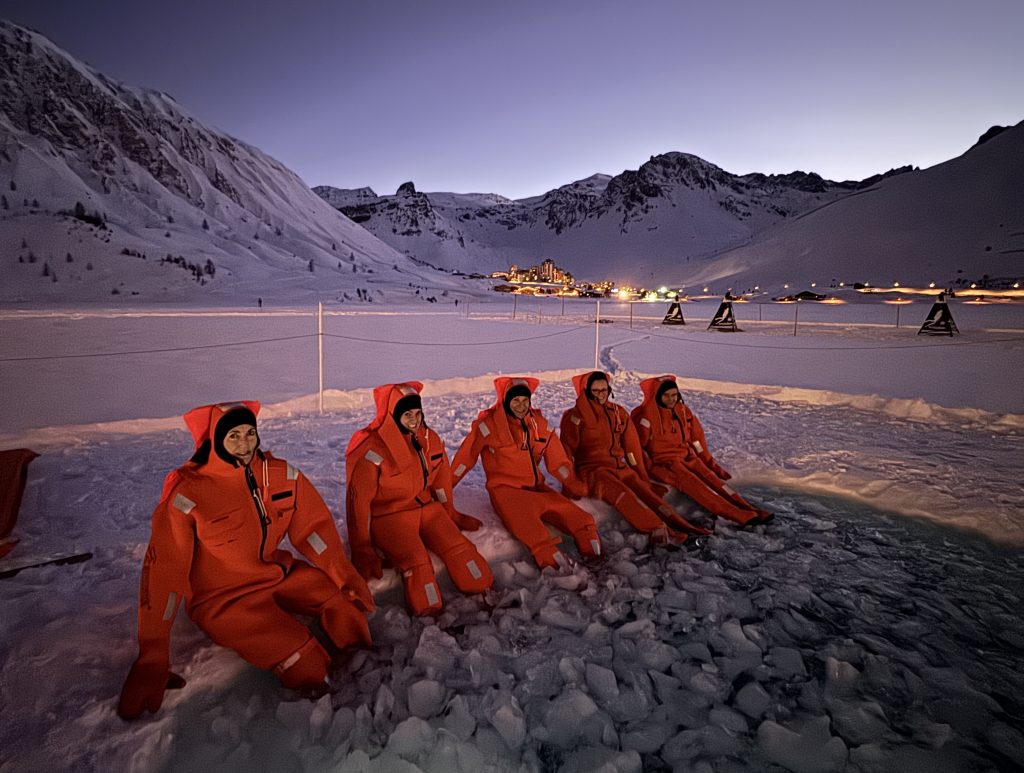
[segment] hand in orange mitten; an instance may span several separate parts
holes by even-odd
[[[133,664],[122,688],[116,712],[122,719],[131,720],[136,718],[146,711],[154,713],[161,707],[166,689],[181,689],[187,683],[182,677],[169,671],[165,663],[153,663],[143,662],[141,654]]]

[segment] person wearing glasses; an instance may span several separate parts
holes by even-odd
[[[770,512],[756,508],[725,482],[732,476],[711,456],[702,424],[682,399],[675,376],[667,375],[646,379],[640,383],[645,400],[630,413],[643,450],[645,467],[652,479],[676,488],[710,513],[742,525],[754,525],[769,522],[774,517]]]
[[[645,469],[639,439],[626,409],[611,400],[612,392],[608,375],[600,370],[576,375],[572,380],[577,396],[575,405],[563,414],[560,424],[561,441],[573,462],[576,475],[587,484],[589,495],[614,506],[634,528],[649,535],[655,544],[670,542],[683,543],[691,533],[705,535],[712,533],[683,519],[652,487]]]

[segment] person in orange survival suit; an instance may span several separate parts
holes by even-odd
[[[707,448],[704,432],[698,419],[682,401],[675,376],[668,375],[646,379],[640,383],[645,399],[631,414],[644,454],[645,465],[652,479],[675,487],[709,512],[740,524],[764,523],[773,518],[771,514],[752,505],[724,482],[731,477],[713,458]]]
[[[652,489],[644,466],[638,437],[625,409],[610,400],[611,388],[607,375],[599,370],[572,377],[577,396],[576,405],[564,413],[560,425],[562,444],[573,460],[576,473],[589,486],[589,494],[616,507],[631,525],[639,531],[650,534],[655,542],[685,541],[688,533],[708,535],[710,531],[693,525],[677,514],[663,498]]]
[[[123,685],[117,712],[127,720],[161,707],[165,689],[184,686],[184,680],[169,671],[169,635],[180,601],[184,598],[189,617],[215,641],[261,669],[273,669],[284,686],[314,693],[325,691],[329,653],[294,615],[314,616],[335,647],[371,643],[366,614],[375,607],[368,586],[347,558],[332,515],[311,482],[287,462],[260,450],[256,421],[258,401],[201,406],[183,416],[197,446],[191,460],[166,476],[159,504],[153,514],[151,536],[142,569],[138,623],[139,653]],[[285,537],[310,563],[278,547]]]
[[[481,525],[479,520],[459,513],[454,509],[450,466],[443,442],[423,421],[420,382],[381,385],[373,391],[378,414],[369,426],[354,435],[346,452],[347,481],[346,508],[353,563],[365,579],[383,577],[378,548],[402,575],[407,602],[415,614],[439,614],[443,605],[428,549],[442,558],[456,587],[464,593],[481,593],[491,587],[494,577],[485,559],[459,529],[475,530]]]
[[[561,442],[539,410],[531,407],[531,396],[539,383],[538,379],[502,377],[494,380],[498,400],[494,406],[480,413],[452,462],[454,485],[458,483],[482,454],[488,494],[495,510],[511,534],[526,545],[540,567],[555,567],[566,562],[558,547],[561,538],[551,536],[544,522],[572,535],[581,554],[588,557],[600,555],[600,542],[593,517],[549,486],[540,470],[540,461],[544,461],[549,472],[561,481],[563,491],[576,497],[586,496],[586,488],[576,477]]]

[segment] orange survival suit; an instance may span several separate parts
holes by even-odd
[[[445,447],[437,434],[422,423],[413,434],[402,428],[393,412],[403,398],[415,396],[418,404],[421,382],[382,385],[373,390],[377,414],[369,426],[354,435],[346,452],[347,483],[346,500],[348,529],[354,564],[365,578],[380,578],[382,574],[378,548],[402,575],[407,602],[416,614],[439,614],[443,605],[428,549],[442,558],[456,587],[464,593],[481,593],[493,585],[492,570],[472,542],[462,535],[459,528],[478,529],[480,521],[457,512],[453,506],[451,471]]]
[[[681,399],[669,409],[661,403],[661,396],[670,388],[678,389],[675,376],[666,375],[647,379],[640,383],[645,399],[631,414],[643,450],[645,463],[651,478],[675,487],[709,512],[741,524],[760,519],[762,512],[747,502],[725,482],[729,475],[713,458],[707,448],[704,432],[699,421]]]
[[[456,486],[482,455],[487,490],[494,509],[511,534],[526,545],[540,567],[556,566],[565,559],[558,550],[560,538],[551,536],[543,522],[549,523],[572,536],[582,556],[600,555],[600,544],[594,518],[548,485],[539,467],[542,459],[549,472],[561,481],[563,489],[578,496],[586,496],[586,489],[575,477],[568,457],[560,441],[539,410],[531,407],[521,420],[512,415],[507,405],[513,395],[531,396],[539,383],[538,379],[502,377],[494,380],[497,396],[496,405],[480,413],[453,460],[453,476]]]
[[[641,532],[652,534],[659,541],[669,538],[684,542],[687,532],[706,534],[710,532],[691,524],[676,513],[664,499],[651,488],[644,466],[638,437],[625,409],[609,400],[602,405],[590,396],[590,387],[596,381],[609,381],[606,375],[598,370],[574,376],[572,381],[577,394],[576,405],[564,413],[560,425],[562,444],[574,462],[576,474],[588,485],[590,495],[608,503],[620,511],[629,523]]]
[[[323,630],[337,647],[371,641],[365,613],[374,607],[369,590],[346,556],[332,515],[312,484],[293,466],[257,449],[248,466],[230,458],[215,434],[219,424],[255,423],[259,402],[249,402],[201,406],[183,417],[197,444],[194,457],[166,477],[161,498],[152,516],[152,531],[142,570],[138,622],[139,652],[122,690],[117,712],[127,720],[160,707],[165,687],[181,687],[185,682],[169,671],[169,635],[179,604],[183,599],[190,618],[217,643],[231,649],[258,668],[273,669],[285,686],[297,688],[324,686],[329,655],[294,614],[318,617]],[[310,563],[277,546],[286,538]]]

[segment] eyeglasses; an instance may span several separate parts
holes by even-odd
[[[605,388],[594,388],[590,390],[592,394],[596,395],[609,394],[611,389]]]

